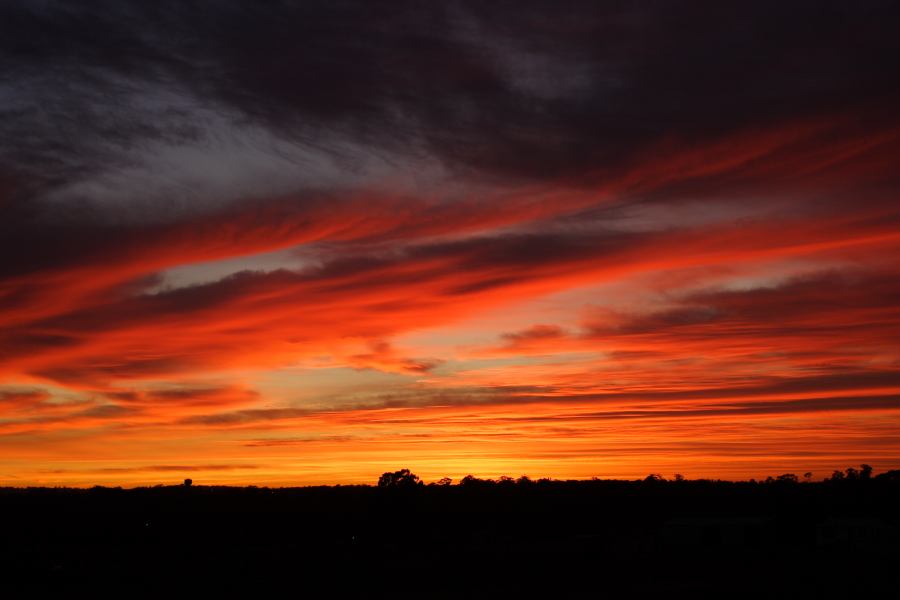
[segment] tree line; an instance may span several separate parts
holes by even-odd
[[[822,483],[831,483],[875,480],[900,481],[900,469],[887,471],[873,476],[874,468],[867,464],[861,464],[859,468],[849,467],[843,470],[834,470],[830,476],[823,479]],[[456,485],[465,487],[499,485],[504,486],[524,486],[547,483],[555,481],[549,478],[532,479],[525,475],[515,478],[504,475],[496,479],[476,477],[470,474],[459,480]],[[422,479],[407,468],[383,473],[377,481],[378,488],[410,488],[427,485]],[[772,484],[789,484],[812,483],[813,472],[805,472],[801,477],[793,473],[786,473],[776,476],[770,476],[763,480],[750,479],[747,483]],[[671,480],[658,473],[651,473],[642,480],[647,483],[679,483],[690,481],[677,472]],[[429,487],[441,487],[454,485],[454,481],[447,476],[436,481],[428,483]]]

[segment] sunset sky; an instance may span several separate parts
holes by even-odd
[[[146,485],[181,482],[276,485],[373,483],[382,472],[407,467],[427,481],[451,477],[638,478],[650,473],[734,479],[812,471],[816,478],[865,462],[879,471],[900,467],[900,5],[893,2],[276,2],[14,0],[0,4],[0,485]]]

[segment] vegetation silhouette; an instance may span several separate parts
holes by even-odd
[[[419,477],[411,473],[409,469],[405,468],[394,472],[387,472],[381,475],[377,483],[378,487],[387,488],[405,488],[417,486],[423,484]]]
[[[209,486],[197,483],[136,488],[0,488],[0,572],[6,588],[32,594],[50,586],[89,590],[99,585],[169,586],[187,579],[209,587],[219,582],[228,594],[241,581],[259,590],[301,581],[306,590],[321,586],[325,596],[376,597],[371,584],[394,572],[404,583],[388,595],[395,597],[506,597],[517,594],[556,597],[595,595],[646,597],[669,595],[757,597],[868,597],[900,588],[900,574],[894,565],[900,548],[900,469],[875,474],[870,466],[862,465],[838,471],[819,482],[787,472],[761,481],[693,480],[654,473],[636,481],[594,479],[571,481],[505,476],[492,479],[468,475],[455,482],[445,477],[426,484],[408,468],[383,473],[373,484],[289,488]],[[834,577],[841,572],[858,574],[853,577]]]

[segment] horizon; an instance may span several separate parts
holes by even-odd
[[[852,467],[834,470],[828,477],[818,478],[811,472],[770,474],[764,478],[732,479],[687,477],[680,473],[675,473],[670,477],[660,473],[651,473],[642,477],[631,478],[594,476],[577,478],[530,477],[527,473],[514,477],[503,474],[490,477],[476,476],[470,473],[460,477],[442,477],[430,480],[423,478],[412,472],[416,484],[432,487],[465,486],[467,480],[479,484],[502,485],[526,485],[552,483],[615,482],[638,483],[717,483],[778,484],[851,483],[882,479],[896,481],[900,476],[900,468],[879,472],[866,463],[862,463],[859,469]],[[189,477],[178,483],[133,483],[125,485],[84,484],[80,485],[1,485],[0,489],[72,489],[76,490],[111,489],[193,488],[197,487],[220,488],[298,489],[310,487],[391,487],[381,483],[381,477],[412,470],[404,468],[395,472],[385,472],[375,481],[344,483],[308,483],[300,485],[268,485],[263,482],[235,484],[225,484],[213,482],[198,482]],[[183,469],[186,474],[190,474],[190,469]]]
[[[432,6],[364,2],[205,3],[193,0],[11,1],[0,6],[0,486],[134,486],[174,476],[220,485],[361,485],[402,464],[429,482],[446,476],[639,479],[653,473],[697,479],[745,480],[810,472],[818,480],[850,465],[869,464],[878,473],[900,468],[900,42],[897,3],[775,2],[612,5],[456,0]]]

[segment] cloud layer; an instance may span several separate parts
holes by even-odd
[[[0,482],[142,483],[179,469],[210,481],[283,483],[368,481],[387,468],[409,466],[422,475],[636,476],[668,469],[691,475],[742,477],[767,475],[776,469],[830,470],[865,460],[877,468],[895,468],[900,452],[900,286],[900,215],[896,196],[900,150],[900,44],[893,30],[896,3],[783,3],[602,6],[587,2],[445,3],[425,9],[419,3],[285,2],[270,4],[91,1],[10,2],[0,8],[0,443]]]

